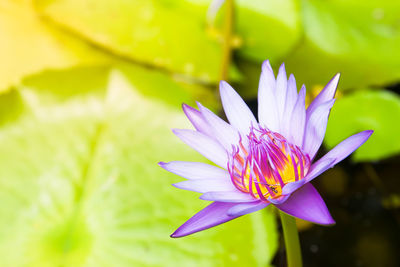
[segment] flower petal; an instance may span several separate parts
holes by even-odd
[[[214,191],[232,191],[237,189],[235,187],[230,180],[220,179],[199,179],[197,180],[189,180],[173,184],[173,186],[177,187],[177,188],[196,192],[203,193]]]
[[[225,170],[215,166],[199,162],[172,161],[168,163],[163,162],[159,162],[159,165],[166,170],[173,173],[183,177],[187,179],[194,179],[192,180],[201,179],[214,179],[231,180],[229,173]]]
[[[204,134],[208,136],[213,137],[212,131],[210,126],[203,116],[202,116],[201,112],[194,108],[186,104],[182,104],[182,108],[184,112],[192,124],[195,128],[195,129]]]
[[[288,81],[287,88],[286,99],[285,104],[284,115],[281,119],[282,124],[281,127],[281,131],[282,135],[286,137],[290,135],[289,133],[291,120],[291,115],[295,104],[297,100],[297,91],[296,82],[293,74],[291,74]]]
[[[308,182],[335,165],[351,154],[353,152],[365,142],[366,142],[373,132],[372,130],[367,130],[354,135],[346,139],[340,143],[321,158],[312,165],[309,171],[304,179]]]
[[[289,134],[288,137],[289,137],[289,141],[300,147],[302,146],[303,137],[304,137],[306,118],[305,102],[306,90],[305,86],[303,85],[300,91],[296,102],[291,114]]]
[[[290,74],[287,87],[286,102],[285,107],[287,112],[290,113],[292,110],[296,102],[297,98],[297,89],[296,82],[295,78],[293,74]]]
[[[283,115],[284,110],[286,102],[287,86],[287,77],[286,73],[285,66],[283,63],[280,67],[277,77],[276,82],[276,88],[275,92],[277,107],[280,121],[282,121]]]
[[[305,152],[307,152],[311,160],[313,159],[321,145],[325,134],[327,124],[330,111],[335,101],[336,100],[332,99],[322,104],[312,113],[310,117],[306,123],[304,136],[303,143],[302,147]]]
[[[306,183],[306,181],[305,179],[301,179],[301,180],[293,182],[291,182],[285,185],[282,190],[282,195],[289,195],[296,190],[302,186]]]
[[[205,200],[211,201],[226,202],[238,203],[243,202],[253,202],[257,199],[255,199],[249,194],[248,194],[241,192],[235,188],[237,190],[235,191],[217,191],[204,193],[204,194],[200,196],[200,199]]]
[[[363,144],[365,143],[372,134],[374,130],[367,130],[365,131],[361,132],[351,136],[346,139],[337,145],[320,159],[316,162],[313,164],[316,164],[320,161],[326,158],[330,158],[334,159],[333,166],[347,157]]]
[[[228,213],[229,216],[240,216],[254,212],[255,212],[264,208],[271,204],[261,201],[255,201],[257,202],[249,203],[240,203],[236,205],[229,209],[227,213]]]
[[[269,197],[268,200],[270,202],[273,204],[281,204],[285,202],[290,196],[291,195],[283,195],[277,198],[273,198]]]
[[[227,151],[215,140],[197,131],[190,130],[184,129],[173,129],[173,131],[181,140],[207,158],[223,168],[227,168],[227,164],[228,160],[227,155]]]
[[[301,219],[324,225],[331,225],[335,223],[328,210],[324,201],[321,197],[317,190],[309,183],[307,183],[300,189],[294,192],[288,200],[282,204],[276,205],[275,206],[282,211],[288,214]]]
[[[203,116],[207,121],[213,131],[213,135],[224,147],[228,151],[232,151],[232,145],[237,145],[239,142],[240,136],[238,131],[233,127],[227,123],[205,107],[198,103],[199,108]]]
[[[333,77],[318,95],[312,102],[307,109],[307,119],[310,118],[311,114],[322,104],[334,98],[336,91],[338,83],[340,76],[340,72]]]
[[[280,127],[279,118],[279,114],[277,109],[277,105],[275,95],[275,91],[276,83],[273,71],[268,60],[263,62],[258,91],[258,116],[259,122],[262,126],[267,128],[272,131],[279,132]]]
[[[250,129],[251,125],[257,125],[257,121],[251,111],[241,97],[237,93],[229,84],[224,81],[220,81],[220,94],[223,107],[226,115],[231,125],[232,125],[237,129],[244,134],[248,134]]]
[[[186,236],[218,225],[234,219],[240,216],[228,216],[227,211],[238,203],[213,202],[205,208],[203,209],[192,217],[176,230],[170,237],[176,238]]]

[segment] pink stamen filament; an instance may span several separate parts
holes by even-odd
[[[238,145],[233,147],[233,152],[230,157],[228,168],[232,181],[236,188],[243,192],[251,194],[256,199],[268,201],[268,198],[277,198],[281,196],[282,188],[288,183],[301,180],[304,176],[309,168],[310,162],[308,155],[304,155],[300,148],[290,143],[281,135],[260,127],[256,128],[252,126],[250,132],[247,136],[248,139],[245,146],[241,137]]]

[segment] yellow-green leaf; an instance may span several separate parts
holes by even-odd
[[[19,82],[23,77],[46,69],[63,68],[80,64],[87,64],[103,62],[106,57],[101,53],[87,44],[43,23],[43,22],[34,10],[31,0],[20,0],[16,1],[6,0],[0,1],[0,59],[0,91],[4,90],[10,86]]]
[[[368,141],[354,153],[353,159],[357,161],[370,161],[383,159],[400,153],[400,126],[397,119],[400,118],[400,100],[399,96],[393,93],[385,91],[359,90],[361,91],[340,98],[334,105],[328,124],[325,141],[329,148],[333,147],[341,141],[351,135],[364,130],[374,130],[374,132]]]

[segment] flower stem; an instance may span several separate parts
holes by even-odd
[[[283,231],[285,244],[287,257],[287,261],[288,267],[302,267],[302,259],[300,246],[299,237],[296,225],[295,218],[279,210]]]
[[[234,0],[226,0],[225,3],[225,15],[223,29],[223,35],[222,52],[221,67],[220,76],[220,80],[227,80],[228,76],[228,72],[231,59],[232,47],[233,24],[234,16]]]

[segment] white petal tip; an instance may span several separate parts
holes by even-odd
[[[188,186],[187,181],[184,181],[180,182],[172,184],[171,185],[179,189],[186,190],[194,191],[196,190],[191,190],[190,186]]]
[[[336,90],[336,89],[338,85],[341,74],[342,73],[338,73],[328,82],[327,87],[331,87],[333,89],[331,90]]]
[[[229,90],[230,91],[234,89],[225,81],[221,80],[219,84],[220,95],[222,96],[224,94],[229,94]]]
[[[219,82],[220,89],[222,87],[228,86],[226,85],[229,85],[226,81],[222,80]]]
[[[262,70],[273,72],[272,68],[270,64],[269,60],[265,60],[262,65]]]
[[[200,197],[199,195],[199,199],[208,201],[212,201],[210,198],[210,194],[206,193],[202,194]]]
[[[199,102],[197,100],[196,103],[201,113],[203,111],[205,107]]]

